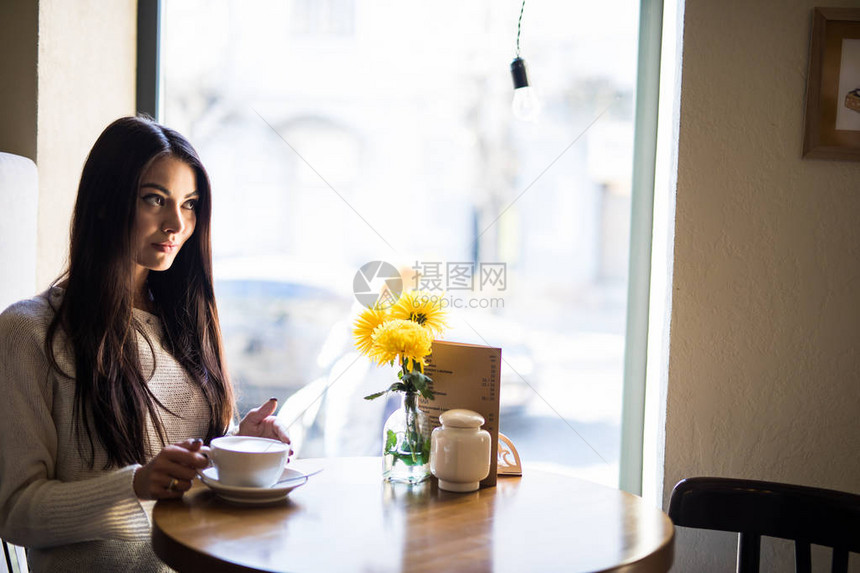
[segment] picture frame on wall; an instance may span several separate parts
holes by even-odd
[[[818,7],[813,9],[813,16],[807,86],[803,147],[803,158],[847,160],[860,160],[860,8],[824,8]]]

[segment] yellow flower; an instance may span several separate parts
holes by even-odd
[[[376,304],[374,307],[369,307],[362,311],[357,318],[354,323],[353,333],[356,347],[361,353],[370,356],[373,344],[372,335],[374,330],[390,318],[387,311]]]
[[[372,335],[373,346],[370,355],[374,359],[381,365],[399,358],[400,362],[406,362],[408,371],[413,371],[416,364],[423,373],[424,358],[431,353],[432,337],[430,332],[413,321],[398,319],[392,319],[385,322],[375,330]]]
[[[424,291],[411,291],[403,293],[391,309],[391,316],[395,318],[412,321],[431,331],[434,336],[440,334],[447,325],[445,319],[446,312],[443,305],[443,298]]]

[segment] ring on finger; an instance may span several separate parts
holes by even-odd
[[[177,479],[175,478],[171,478],[166,488],[169,491],[176,491]]]

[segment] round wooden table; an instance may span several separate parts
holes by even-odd
[[[416,486],[382,482],[380,458],[334,458],[313,460],[325,468],[276,505],[248,507],[224,501],[200,483],[178,500],[160,500],[153,511],[153,546],[158,556],[177,571],[237,572],[424,571],[436,573],[456,571],[591,571],[668,572],[673,560],[674,527],[668,517],[636,496],[572,477],[525,468],[523,477],[499,477],[497,486],[466,494],[439,491],[434,478]]]

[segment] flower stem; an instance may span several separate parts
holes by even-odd
[[[406,417],[406,437],[409,447],[413,463],[417,463],[416,451],[418,448],[417,440],[419,436],[418,419],[416,408],[416,393],[407,391],[404,396],[404,405]]]

